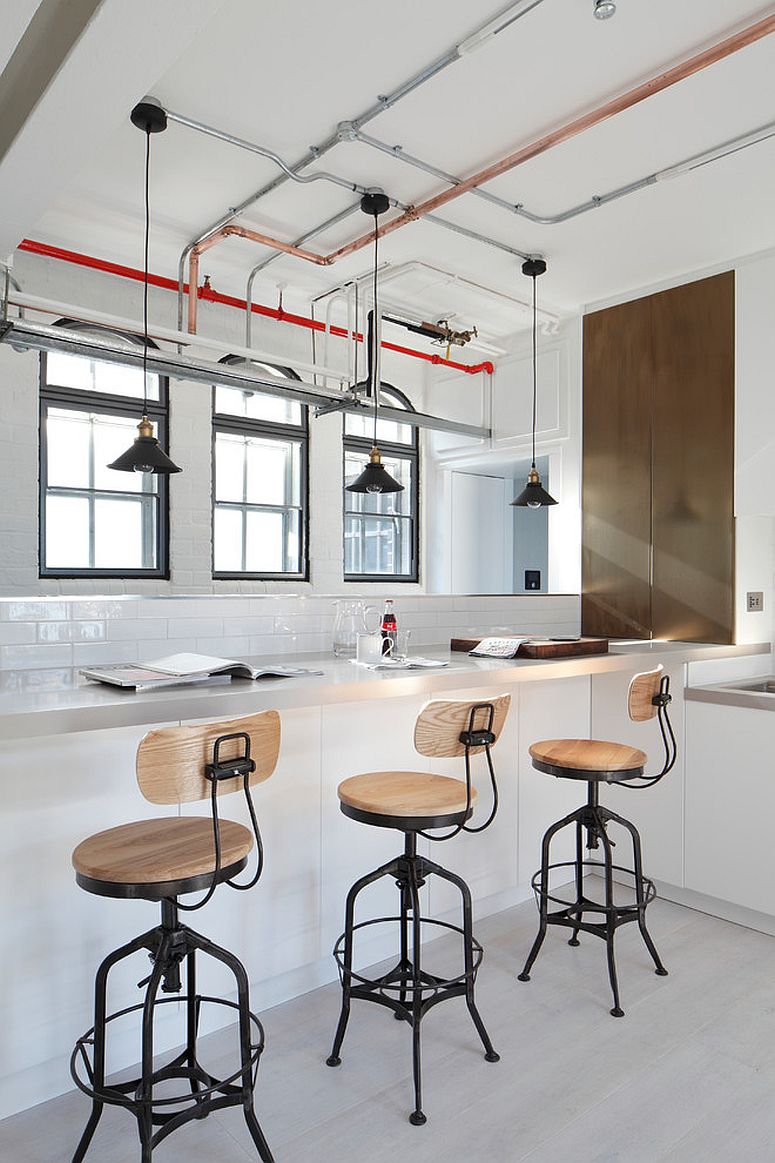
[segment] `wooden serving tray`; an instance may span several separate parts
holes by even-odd
[[[547,641],[525,642],[520,646],[517,657],[533,659],[555,659],[608,653],[609,640],[605,638],[583,637],[575,641]],[[451,638],[451,651],[468,652],[476,648],[482,640],[481,638]],[[488,637],[506,638],[510,635],[488,635]]]

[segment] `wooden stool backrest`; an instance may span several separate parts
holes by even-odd
[[[212,785],[205,775],[205,767],[213,761],[213,747],[217,737],[243,732],[250,737],[251,755],[256,767],[249,780],[250,787],[262,782],[273,774],[278,760],[281,730],[279,713],[272,710],[237,719],[203,724],[164,728],[148,732],[141,741],[136,755],[136,775],[141,792],[148,801],[158,804],[188,803],[210,798]],[[244,755],[244,740],[234,739],[221,746],[221,761]],[[218,794],[223,795],[242,790],[245,781],[242,776],[218,781]]]
[[[492,732],[498,739],[510,707],[511,695],[504,694],[490,698],[486,697],[476,700],[441,700],[428,703],[420,713],[416,722],[414,736],[414,745],[419,754],[428,757],[456,757],[465,755],[465,747],[459,737],[462,732],[468,730],[472,707],[492,703],[494,710]],[[483,729],[487,727],[489,714],[485,708],[476,714],[474,729]],[[477,747],[471,752],[484,750]]]
[[[660,664],[656,669],[635,675],[630,682],[628,693],[628,711],[630,719],[637,722],[646,721],[655,717],[659,708],[653,704],[653,698],[659,693],[664,667]]]

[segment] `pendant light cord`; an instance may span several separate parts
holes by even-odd
[[[374,433],[373,446],[377,446],[378,401],[379,385],[377,381],[378,369],[379,334],[378,321],[378,243],[379,239],[378,216],[375,212],[374,217],[374,258],[373,281],[373,307],[372,330],[372,362],[371,377],[374,402]]]
[[[536,277],[535,273],[532,277],[532,292],[532,354],[533,376],[532,423],[532,469],[536,468],[536,434],[537,412],[537,318]]]
[[[150,162],[150,144],[151,130],[147,127],[146,135],[145,181],[144,196],[145,222],[144,249],[144,280],[143,303],[143,417],[147,415],[148,402],[147,397],[147,365],[148,343],[148,298],[149,264],[150,203],[149,192]]]

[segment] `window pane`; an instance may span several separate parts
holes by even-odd
[[[246,438],[238,434],[217,432],[215,439],[215,501],[244,501],[244,474]]]
[[[412,559],[412,525],[410,519],[399,517],[390,518],[373,516],[345,515],[345,574],[387,575],[407,575],[411,573]]]
[[[216,507],[214,514],[214,568],[216,572],[241,572],[243,568],[242,558],[243,544],[243,511],[235,509]]]
[[[246,439],[247,463],[247,501],[254,504],[279,505],[298,504],[301,480],[300,466],[301,450],[299,443],[250,437]]]
[[[46,500],[46,519],[45,564],[48,569],[81,569],[90,567],[89,550],[89,500],[82,497],[49,496]]]
[[[90,487],[89,447],[91,420],[90,414],[72,410],[49,408],[46,415],[47,474],[49,485],[65,487]]]
[[[120,395],[143,399],[142,372],[140,368],[131,368],[59,352],[51,352],[47,354],[46,375],[48,385],[74,388],[86,391],[97,391],[111,395]],[[159,400],[159,376],[148,373],[148,398]],[[131,350],[138,350],[138,346],[125,339],[124,344]],[[112,336],[112,343],[121,344],[121,337]]]
[[[274,513],[255,511],[247,511],[247,527],[246,566],[249,573],[260,573],[299,572],[299,512]]]
[[[295,401],[238,388],[216,386],[215,399],[215,410],[217,414],[245,417],[276,423],[300,426],[303,424],[303,406]],[[290,379],[282,370],[256,361],[252,361],[253,368],[279,378]]]
[[[387,420],[378,419],[377,428],[377,441],[381,441],[411,445],[415,442],[415,430],[409,425]],[[372,440],[374,431],[373,424],[373,413],[365,412],[358,414],[345,414],[344,434]],[[405,408],[406,406],[402,400],[384,388],[380,391],[379,404],[395,408]]]
[[[95,557],[94,566],[98,569],[123,569],[132,570],[155,567],[155,502],[130,499],[125,500],[97,497],[95,501]]]
[[[382,463],[388,473],[404,487],[402,492],[389,494],[351,493],[345,492],[345,507],[346,511],[380,514],[399,514],[410,515],[413,497],[412,460],[382,453]],[[352,482],[363,470],[368,460],[368,453],[346,448],[344,470],[345,484]]]

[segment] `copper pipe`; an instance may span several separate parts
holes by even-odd
[[[587,113],[512,153],[417,206],[411,207],[395,219],[379,227],[377,237],[383,237],[429,214],[473,189],[490,181],[655,95],[775,32],[775,14],[772,14]],[[251,230],[229,224],[215,232],[191,249],[189,263],[189,332],[196,332],[199,254],[229,235],[237,235],[322,266],[328,266],[371,245],[375,236],[373,230],[326,256],[318,255]]]
[[[577,119],[529,144],[462,181],[457,185],[431,198],[381,226],[378,233],[382,237],[458,198],[463,194],[515,168],[566,141],[739,51],[775,31],[775,15],[771,15],[634,88]],[[370,245],[375,236],[373,230],[327,256],[333,263]]]
[[[196,334],[198,303],[199,256],[225,238],[232,236],[241,237],[282,252],[324,266],[332,265],[333,260],[327,256],[319,255],[294,245],[286,243],[256,231],[234,224],[228,224],[201,241],[191,249],[189,257],[189,276],[188,331]]]

